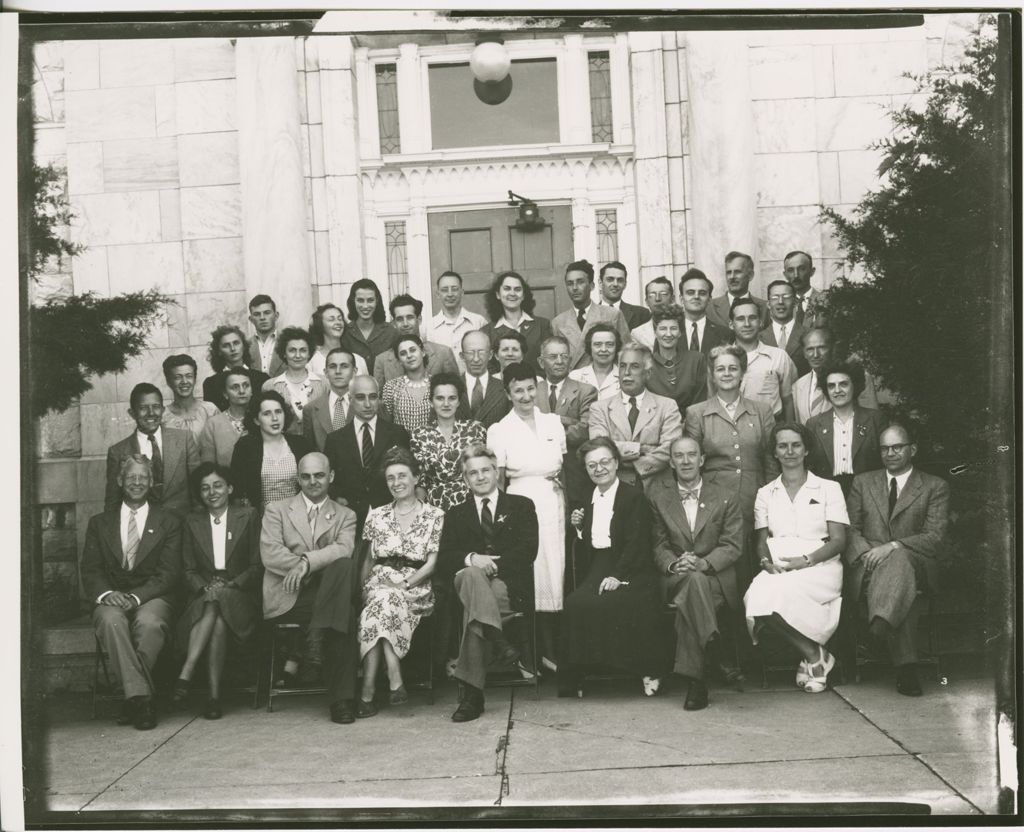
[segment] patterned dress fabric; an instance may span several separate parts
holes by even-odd
[[[429,399],[429,377],[419,382],[412,382],[404,375],[387,381],[381,394],[381,403],[387,417],[394,423],[403,427],[411,433],[418,428],[428,424],[433,414]]]
[[[433,422],[412,432],[410,447],[421,468],[420,484],[426,491],[426,502],[445,511],[463,502],[470,492],[461,474],[460,457],[463,450],[470,444],[486,444],[486,431],[480,423],[474,420],[459,420],[454,423],[451,440],[446,440],[437,425]]]
[[[170,428],[191,431],[194,437],[198,438],[208,420],[220,412],[216,405],[202,400],[198,400],[196,410],[187,415],[173,413],[170,407],[165,408],[162,418],[162,426]]]
[[[261,478],[263,498],[263,507],[276,500],[285,499],[295,496],[299,490],[297,475],[297,463],[294,456],[290,451],[281,457],[268,457],[265,453],[261,470]]]

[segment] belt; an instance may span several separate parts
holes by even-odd
[[[415,561],[407,558],[395,556],[390,557],[375,559],[375,565],[387,566],[397,570],[406,567],[414,569],[418,569],[423,566],[423,562]]]

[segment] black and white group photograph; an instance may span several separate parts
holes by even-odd
[[[1021,11],[1015,7],[678,9],[382,8],[364,10],[42,11],[0,13],[0,127],[7,226],[3,249],[10,348],[18,354],[19,408],[8,409],[9,527],[21,539],[0,600],[6,631],[2,809],[5,829],[391,824],[996,825],[1018,822],[1019,617],[1021,561],[1018,541]]]

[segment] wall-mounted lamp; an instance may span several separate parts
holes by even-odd
[[[474,78],[474,90],[479,100],[490,105],[497,105],[507,100],[512,90],[512,79],[510,75],[511,59],[501,37],[496,35],[483,35],[476,42],[476,46],[470,57],[470,68]]]
[[[546,222],[540,214],[538,206],[534,201],[516,194],[508,190],[508,204],[514,207],[518,206],[518,219],[515,226],[517,230],[525,232],[535,231],[545,227]]]

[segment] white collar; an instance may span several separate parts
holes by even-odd
[[[609,499],[613,504],[619,485],[619,480],[617,476],[612,486],[610,487],[602,494],[597,486],[595,487],[592,496],[591,504],[595,504],[600,500]]]
[[[432,320],[435,325],[441,325],[445,324],[456,325],[461,321],[469,321],[470,319],[464,307],[460,306],[457,314],[453,317],[448,317],[443,309],[434,315]]]
[[[137,429],[136,434],[138,438],[138,442],[140,449],[150,450],[149,436],[141,431]],[[158,447],[162,448],[162,426],[159,426],[152,435],[156,440]]]
[[[697,483],[695,487],[691,489],[685,486],[677,480],[676,481],[677,490],[682,491],[682,490],[693,491],[699,500],[700,493],[702,489],[703,483],[702,477]]]
[[[300,495],[305,503],[306,512],[307,516],[315,505],[318,510],[323,508],[326,504],[329,498],[325,497],[321,502],[314,504],[304,493],[300,491]]]
[[[490,374],[486,372],[478,377],[474,376],[467,371],[465,374],[466,384],[467,390],[471,393],[475,382],[483,383],[484,391],[486,391],[487,385],[490,378]]]
[[[634,397],[638,408],[639,409],[643,402],[647,391],[646,388]],[[620,389],[621,401],[625,407],[629,407],[629,403],[630,395]]]
[[[489,506],[493,513],[496,509],[499,493],[499,489],[496,487],[493,491],[486,495],[481,496],[474,494],[474,498],[478,514],[481,511],[483,498],[489,499],[490,503]]]
[[[149,511],[149,503],[146,501],[134,511],[138,522],[144,523]],[[121,506],[121,519],[127,522],[128,514],[133,511],[122,499]],[[139,532],[141,536],[142,529],[140,527]]]
[[[514,326],[510,323],[504,315],[502,317],[495,326],[497,327],[503,325],[510,329],[518,331],[524,322],[535,320],[532,316],[524,311],[521,311],[521,317],[518,325]]]
[[[807,489],[819,491],[824,480],[808,470],[806,473],[806,479],[800,490]],[[781,474],[768,485],[774,490],[783,489],[782,476]]]
[[[746,299],[751,298],[751,295],[749,289],[742,295],[734,295],[727,290],[727,296],[729,300],[729,306],[738,299]]]
[[[619,309],[621,302],[621,297],[619,300],[612,302],[608,301],[602,297],[601,300],[601,305],[607,306],[612,308]]]
[[[361,431],[364,424],[369,424],[372,433],[376,432],[378,416],[374,416],[371,420],[364,420],[358,416],[354,416],[353,421],[353,425],[358,429],[356,430]]]
[[[908,480],[914,470],[913,465],[907,471],[899,475],[893,475],[886,471],[885,470],[887,490],[890,486],[890,480],[895,479],[897,483],[897,488],[898,492],[902,492],[905,487]]]

